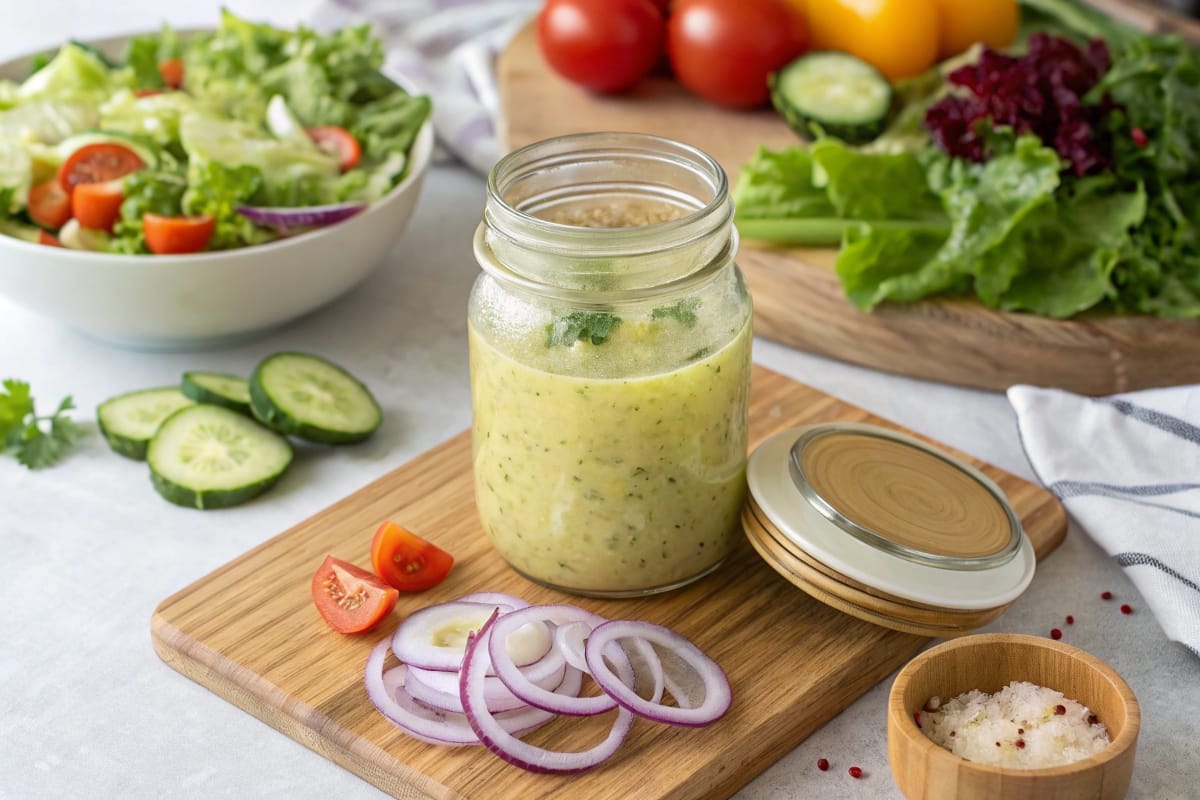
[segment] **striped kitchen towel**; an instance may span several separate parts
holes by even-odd
[[[318,0],[309,11],[307,22],[313,28],[324,31],[369,22],[384,44],[386,59],[383,72],[433,98],[433,122],[443,157],[447,152],[480,172],[487,173],[502,154],[495,129],[499,106],[494,67],[496,56],[540,6],[539,0]]]
[[[1200,385],[1159,389],[1098,398],[1085,397],[1055,389],[1013,386],[1007,396],[1016,411],[1023,446],[1038,478],[1059,498],[1076,522],[1125,570],[1170,639],[1180,642],[1200,658]]]

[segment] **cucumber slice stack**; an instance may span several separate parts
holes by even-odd
[[[106,400],[97,408],[97,420],[100,431],[114,451],[131,459],[144,460],[149,443],[164,420],[179,409],[192,405],[194,401],[180,391],[179,387],[159,387],[126,393]]]
[[[149,444],[147,454],[152,483],[161,496],[174,504],[201,509],[225,508],[247,501],[271,487],[282,475],[292,461],[294,449],[286,439],[236,411],[218,405],[196,404],[179,410],[164,421]]]
[[[370,436],[382,422],[382,412],[376,401],[364,385],[340,367],[322,358],[302,353],[284,352],[269,357],[259,364],[250,380],[250,399],[254,416],[278,432],[319,443],[342,444],[358,442]]]
[[[97,410],[99,426],[111,448],[125,457],[147,460],[152,484],[161,496],[178,505],[200,509],[226,508],[250,500],[274,485],[292,463],[294,452],[287,435],[327,444],[355,443],[367,438],[381,425],[382,411],[367,387],[343,369],[320,356],[287,351],[269,356],[257,366],[250,379],[219,372],[185,371],[178,387],[162,387],[126,393],[106,400]]]

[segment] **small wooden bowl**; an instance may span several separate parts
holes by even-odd
[[[908,800],[937,800],[941,798],[1036,798],[1040,800],[1122,800],[1130,784],[1140,724],[1140,707],[1130,687],[1111,667],[1083,650],[1041,637],[1013,634],[978,634],[948,641],[919,655],[901,669],[890,691],[888,711],[888,755],[894,779]],[[1088,707],[1108,729],[1111,744],[1094,756],[1064,766],[1040,769],[1003,768],[966,761],[931,741],[915,724],[914,715],[934,695],[945,700],[975,688],[992,694],[1016,679],[1055,689]]]

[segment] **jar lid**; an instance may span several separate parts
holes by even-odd
[[[746,473],[751,497],[743,520],[750,540],[772,567],[816,597],[815,589],[875,615],[874,622],[921,620],[926,630],[945,629],[963,633],[997,616],[1023,592],[1032,579],[1035,565],[1034,549],[1001,489],[979,470],[911,436],[875,425],[840,422],[783,430],[763,442],[750,457]]]

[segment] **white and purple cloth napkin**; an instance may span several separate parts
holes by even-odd
[[[1200,386],[1186,386],[1093,398],[1054,389],[1014,386],[1006,393],[1016,412],[1023,445],[1037,477],[1057,496],[1080,526],[1126,571],[1169,638],[1179,642],[1200,658]]]
[[[487,173],[502,154],[495,127],[499,109],[495,73],[495,57],[539,7],[541,0],[318,0],[308,14],[308,24],[320,31],[369,22],[382,41],[387,55],[383,71],[389,76],[433,98],[433,122],[440,147],[481,173]]]

